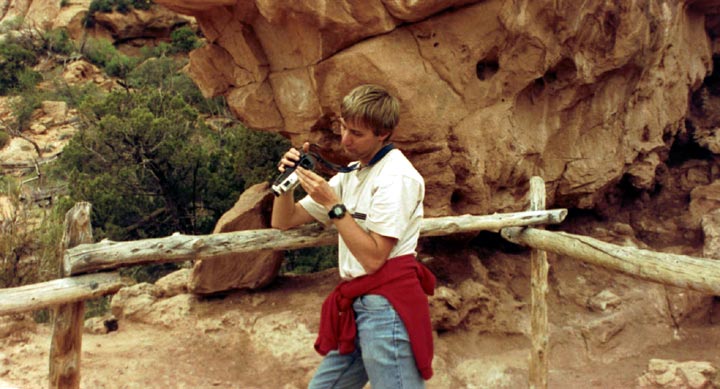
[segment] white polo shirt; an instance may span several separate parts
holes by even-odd
[[[416,246],[423,217],[424,181],[422,177],[399,149],[393,149],[374,165],[366,166],[348,173],[338,173],[328,181],[355,220],[366,231],[372,231],[380,235],[398,239],[397,243],[390,252],[389,258],[410,254],[416,254]],[[340,277],[344,279],[352,279],[366,274],[365,270],[348,249],[343,239],[339,236],[338,248]],[[298,202],[316,219],[323,224],[329,224],[328,210],[308,196]]]

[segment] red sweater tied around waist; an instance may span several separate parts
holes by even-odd
[[[319,333],[314,348],[323,356],[336,348],[340,354],[348,354],[354,351],[357,331],[352,303],[356,297],[369,294],[381,295],[389,301],[402,320],[407,329],[417,368],[425,381],[432,376],[433,341],[428,300],[426,295],[433,295],[436,281],[435,277],[426,267],[416,260],[414,255],[405,255],[389,259],[377,272],[340,283],[326,299],[322,306]]]

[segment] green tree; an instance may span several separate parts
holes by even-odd
[[[161,59],[148,61],[131,72],[129,79],[133,92],[115,91],[102,98],[87,99],[80,105],[86,124],[85,129],[76,135],[65,149],[60,159],[58,170],[69,180],[70,194],[73,201],[90,201],[93,205],[93,220],[97,237],[121,240],[166,236],[176,232],[195,234],[209,233],[221,215],[230,208],[246,185],[267,180],[275,173],[275,164],[289,144],[280,135],[250,131],[239,125],[214,131],[204,123],[203,116],[191,105],[193,93],[178,93],[188,85],[177,82],[176,65]]]

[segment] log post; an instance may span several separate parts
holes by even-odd
[[[54,322],[49,361],[49,387],[54,388],[80,388],[80,371],[82,336],[84,321],[85,304],[83,300],[57,306],[54,311]],[[93,239],[90,220],[91,204],[86,202],[79,202],[65,216],[62,246],[63,251],[83,243],[91,243]],[[61,277],[65,277],[64,270],[65,266],[61,264]]]
[[[534,389],[547,389],[548,364],[547,354],[548,338],[548,311],[547,307],[548,279],[548,264],[546,251],[534,249],[531,252],[531,325],[532,345],[529,372],[529,388]],[[535,176],[530,179],[530,211],[545,210],[546,197],[545,184],[542,178]]]

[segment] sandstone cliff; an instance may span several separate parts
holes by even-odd
[[[196,18],[209,43],[191,54],[190,72],[207,96],[225,95],[235,115],[253,128],[284,133],[297,144],[307,139],[329,146],[339,137],[329,129],[309,129],[325,113],[338,111],[339,99],[357,83],[372,82],[388,86],[400,99],[404,109],[395,141],[407,153],[426,178],[428,190],[426,206],[428,216],[518,210],[530,176],[541,175],[548,184],[549,205],[593,209],[612,187],[624,180],[638,190],[650,190],[657,184],[655,170],[665,163],[676,139],[689,133],[686,122],[691,95],[711,72],[717,1],[595,1],[579,3],[567,1],[401,1],[397,0],[292,2],[215,0],[211,1],[156,0],[167,7]]]

